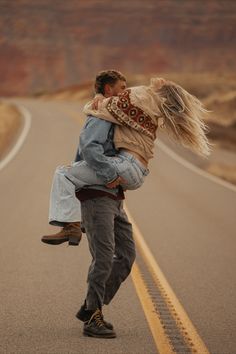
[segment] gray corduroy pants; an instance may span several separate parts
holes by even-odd
[[[135,258],[135,246],[132,233],[132,227],[123,208],[123,201],[118,200],[114,200],[108,197],[101,197],[83,201],[81,204],[82,217],[88,240],[89,247],[92,257],[92,262],[89,268],[87,280],[88,286],[86,299],[87,309],[92,310],[99,308],[104,304],[109,304],[112,299],[118,290],[122,282],[126,279],[130,272]]]

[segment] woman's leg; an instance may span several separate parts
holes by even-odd
[[[144,167],[140,165],[142,164],[130,154],[122,153],[112,157],[107,157],[110,161],[111,165],[115,167],[117,174],[125,179],[126,183],[122,186],[126,189],[131,190],[139,188],[143,184],[145,176],[150,172]],[[68,168],[65,174],[68,179],[74,184],[76,191],[84,187],[84,186],[93,185],[101,185],[105,186],[106,183],[105,180],[97,176],[96,172],[84,161],[80,161],[73,164],[72,167]]]
[[[54,174],[51,191],[50,197],[49,216],[49,224],[57,226],[63,226],[67,223],[81,221],[81,206],[79,201],[76,197],[75,192],[75,187],[72,182],[65,177],[68,167],[62,166],[58,166]]]
[[[64,166],[58,166],[54,174],[50,198],[49,219],[49,223],[53,225],[63,226],[64,223],[72,222],[81,221],[81,208],[79,200],[76,198],[75,191],[82,188],[87,185],[104,184],[103,180],[97,177],[95,171],[90,168],[85,161],[80,161],[75,163],[68,167]]]
[[[58,166],[54,174],[50,197],[49,218],[50,225],[63,226],[67,223],[81,221],[81,207],[80,203],[75,194],[75,191],[80,189],[87,185],[93,185],[97,184],[104,185],[105,183],[102,179],[97,177],[95,171],[89,167],[85,161],[80,161],[75,163],[68,167],[64,166]]]
[[[96,172],[84,161],[80,161],[72,164],[72,166],[68,168],[65,172],[65,174],[66,178],[74,184],[76,190],[82,189],[83,187],[91,185],[105,185],[105,178],[104,180],[96,175]]]
[[[150,171],[146,168],[134,157],[131,154],[122,152],[114,157],[111,158],[111,160],[116,169],[118,175],[125,179],[126,183],[121,186],[126,190],[134,190],[140,188],[144,182],[145,176],[147,176],[149,172]]]
[[[50,202],[49,223],[55,225],[62,225],[64,223],[80,221],[81,217],[80,204],[75,194],[75,191],[89,185],[105,185],[104,180],[96,175],[96,172],[91,168],[88,165],[85,161],[80,161],[75,163],[70,167],[62,166],[58,167],[55,172],[52,186]],[[128,156],[120,154],[109,158],[112,165],[115,166],[118,175],[124,178],[127,182],[122,187],[130,190],[139,188],[143,183],[145,175],[147,175],[147,170],[141,167],[135,158],[128,154]]]

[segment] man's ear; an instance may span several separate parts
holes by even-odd
[[[110,96],[112,93],[112,89],[111,85],[107,84],[105,84],[104,89],[105,96]]]

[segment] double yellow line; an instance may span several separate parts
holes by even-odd
[[[132,223],[134,236],[138,250],[143,258],[148,269],[151,274],[156,285],[161,291],[169,309],[174,319],[186,342],[189,343],[193,353],[204,354],[209,354],[209,352],[196,330],[190,319],[171,288],[156,262],[154,257],[143,238],[138,228],[126,207],[126,211],[130,221]],[[155,342],[157,348],[160,354],[170,354],[175,353],[174,349],[171,345],[169,340],[165,332],[162,324],[157,314],[153,303],[146,286],[138,265],[135,262],[131,274],[132,278],[146,317]]]

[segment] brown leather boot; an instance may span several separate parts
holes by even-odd
[[[41,241],[48,244],[57,245],[68,241],[69,245],[73,245],[76,246],[78,245],[80,241],[82,236],[82,232],[80,226],[80,222],[72,222],[74,223],[69,223],[61,229],[61,231],[55,234],[50,235],[46,235],[41,238]]]

